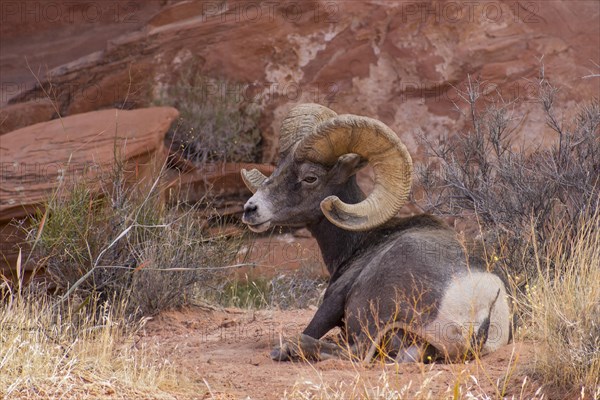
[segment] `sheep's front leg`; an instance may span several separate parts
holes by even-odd
[[[307,327],[299,337],[295,340],[289,340],[274,348],[271,353],[271,358],[280,361],[287,361],[300,358],[303,356],[310,359],[322,359],[321,354],[337,354],[337,345],[320,341],[319,339],[334,327],[341,326],[344,314],[345,306],[345,297],[342,288],[333,284],[327,289],[322,303],[315,315]]]

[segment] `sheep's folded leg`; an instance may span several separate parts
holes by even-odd
[[[394,360],[398,363],[406,363],[425,362],[429,361],[434,353],[430,350],[429,346],[421,344],[413,344],[411,345],[400,349]],[[430,358],[428,361],[428,356]]]

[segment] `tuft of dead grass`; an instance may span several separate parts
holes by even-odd
[[[575,237],[570,238],[558,232],[548,245],[547,257],[540,257],[536,247],[537,273],[527,284],[525,296],[520,303],[525,312],[525,320],[524,335],[532,339],[537,349],[535,360],[532,367],[534,375],[541,381],[557,390],[580,393],[581,398],[600,398],[600,214],[598,210],[591,216],[584,218]]]
[[[173,398],[164,390],[173,390],[175,371],[168,361],[156,362],[152,349],[136,346],[135,338],[144,321],[133,321],[126,313],[126,304],[122,302],[101,302],[96,299],[78,304],[72,301],[67,304],[60,305],[48,294],[31,286],[23,291],[12,291],[8,285],[3,285],[6,292],[0,312],[0,398],[107,398],[116,397]]]
[[[519,381],[515,381],[511,395],[499,394],[497,385],[488,383],[479,373],[463,369],[459,370],[454,366],[449,367],[457,370],[450,373],[431,366],[423,369],[417,376],[409,378],[403,377],[401,370],[385,369],[375,376],[367,374],[363,371],[356,371],[353,378],[331,382],[327,381],[318,373],[316,379],[303,378],[298,380],[290,390],[283,395],[285,400],[321,400],[376,399],[386,400],[399,399],[433,400],[444,399],[453,400],[466,399],[471,400],[506,399],[520,400],[531,399],[542,400],[546,398],[541,387],[537,386],[526,377]]]

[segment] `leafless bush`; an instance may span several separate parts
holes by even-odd
[[[233,259],[241,244],[241,238],[230,238],[210,235],[200,226],[204,222],[199,211],[192,209],[184,212],[170,211],[164,219],[168,224],[155,230],[148,239],[131,247],[136,260],[141,260],[137,270],[133,273],[130,290],[130,299],[143,315],[153,315],[164,309],[170,309],[192,303],[198,288],[223,278],[228,265]]]
[[[223,80],[209,78],[198,73],[194,68],[190,67],[181,73],[177,82],[163,93],[159,103],[173,106],[180,111],[179,123],[169,132],[168,137],[173,147],[180,150],[186,158],[199,163],[220,161],[237,162],[258,162],[261,136],[257,126],[260,110],[257,104],[246,101],[243,96],[246,86],[242,84]]]
[[[480,222],[490,253],[502,254],[504,267],[510,273],[532,272],[534,268],[531,243],[535,237],[537,243],[550,244],[552,232],[559,226],[572,238],[579,231],[582,221],[581,215],[588,215],[600,205],[600,104],[597,98],[580,107],[576,119],[569,125],[562,123],[555,108],[557,90],[542,76],[538,83],[539,91],[539,102],[545,113],[548,126],[556,133],[556,141],[547,148],[516,146],[513,134],[516,123],[511,114],[511,104],[499,103],[481,110],[480,92],[478,82],[470,83],[463,97],[470,107],[470,126],[468,130],[457,134],[451,139],[440,139],[436,142],[422,138],[431,158],[428,163],[417,168],[418,182],[424,193],[424,208],[428,211],[447,216],[466,217]]]

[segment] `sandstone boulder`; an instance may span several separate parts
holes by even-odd
[[[147,1],[115,0],[108,1],[66,0],[42,0],[33,2],[10,1],[2,3],[0,31],[0,68],[2,72],[0,91],[0,107],[5,106],[9,99],[19,93],[33,88],[37,83],[38,79],[44,81],[48,71],[77,59],[94,59],[93,55],[105,48],[108,41],[127,33],[144,27],[148,20],[160,10],[169,0]],[[52,87],[47,87],[48,91],[34,100],[45,101],[49,98],[62,104],[64,97],[60,98]],[[69,90],[61,90],[60,96],[69,96],[82,89],[73,87]],[[88,97],[95,97],[94,88],[86,89]],[[59,109],[62,115],[64,110]]]
[[[41,122],[45,122],[50,120],[56,116],[56,111],[51,101],[45,99],[40,101],[34,100],[10,105],[0,109],[0,135],[13,131],[17,129]]]
[[[0,136],[1,185],[0,190],[0,233],[3,245],[0,261],[4,266],[13,265],[18,251],[14,244],[22,240],[22,232],[14,228],[14,221],[26,217],[42,207],[44,202],[62,185],[68,189],[74,183],[85,181],[93,188],[101,183],[100,178],[114,167],[116,160],[122,162],[125,181],[131,185],[150,185],[165,161],[168,153],[164,145],[164,137],[171,124],[178,116],[177,110],[167,107],[159,107],[128,111],[112,109],[80,114],[33,125]]]

